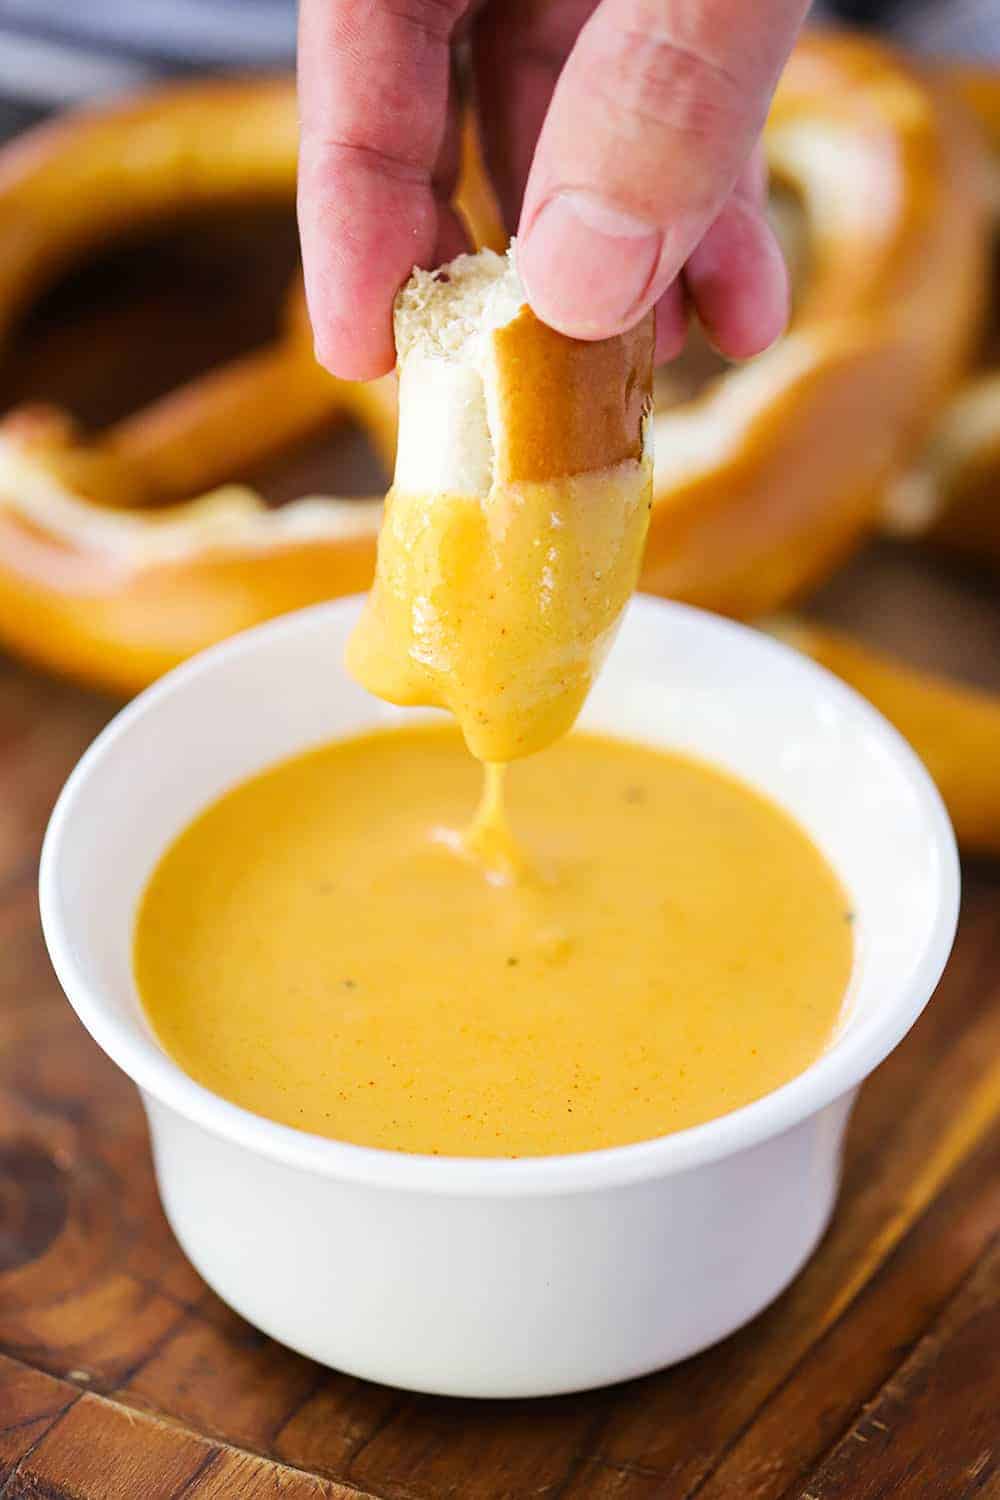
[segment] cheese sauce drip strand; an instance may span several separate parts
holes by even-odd
[[[481,798],[471,824],[463,835],[464,846],[483,866],[488,878],[496,882],[522,884],[534,874],[530,859],[514,834],[509,819],[505,794],[508,766],[502,763],[485,763]]]

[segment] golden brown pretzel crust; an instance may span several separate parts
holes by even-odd
[[[921,431],[964,358],[981,275],[983,214],[970,168],[976,149],[951,102],[883,47],[850,39],[812,38],[799,45],[779,88],[766,137],[773,170],[802,191],[813,268],[788,337],[751,365],[730,371],[698,400],[657,417],[656,501],[642,586],[744,616],[773,607],[828,569],[872,524],[879,490]],[[392,447],[395,420],[392,380],[364,387],[334,381],[316,367],[300,301],[280,344],[210,375],[88,443],[59,416],[31,424],[16,414],[0,424],[0,640],[46,665],[118,689],[134,689],[199,646],[281,610],[368,585],[379,513],[375,502],[306,502],[269,514],[249,491],[230,491],[144,518],[130,508],[199,491],[344,410],[358,415],[385,454]],[[294,191],[295,107],[292,84],[283,80],[186,85],[61,121],[0,152],[0,331],[56,269],[99,239],[202,203],[273,196],[290,200]],[[473,167],[458,197],[481,238],[498,235],[498,219],[467,130],[464,153]],[[105,505],[123,504],[125,531],[108,536]]]
[[[1000,346],[985,350],[985,366],[963,383],[937,417],[924,450],[911,471],[890,491],[886,508],[889,528],[907,534],[925,534],[939,546],[997,564],[1000,559]],[[949,68],[943,75],[969,105],[982,128],[988,151],[985,186],[993,215],[994,237],[1000,229],[1000,70]],[[996,315],[998,287],[992,286],[994,338],[1000,338]]]
[[[330,597],[332,577],[344,593],[363,591],[370,583],[372,558],[369,538],[290,541],[251,553],[227,546],[140,568],[120,566],[102,555],[81,550],[62,555],[25,522],[0,509],[0,550],[12,563],[0,569],[0,626],[6,646],[37,666],[128,695],[206,645],[273,616]]]
[[[651,315],[623,336],[592,343],[570,340],[541,323],[526,306],[512,322],[496,330],[493,337],[498,375],[498,419],[503,442],[498,452],[498,480],[511,483],[551,479],[639,459],[643,449],[642,420],[648,409],[652,377],[653,336]],[[523,400],[523,392],[552,391],[551,401]]]
[[[964,853],[1000,855],[1000,698],[930,673],[920,672],[839,632],[807,624],[774,626],[774,633],[807,654],[862,693],[898,728],[920,755],[940,789]]]

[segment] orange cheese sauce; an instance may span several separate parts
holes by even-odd
[[[412,1152],[508,1157],[583,1151],[656,1137],[736,1109],[792,1078],[823,1052],[838,1024],[853,957],[850,911],[838,880],[804,832],[772,803],[726,775],[684,756],[579,731],[507,772],[513,844],[491,847],[489,802],[479,823],[485,846],[467,834],[483,778],[455,728],[423,724],[338,742],[278,765],[225,795],[179,836],[153,873],[138,913],[133,956],[139,989],[154,1032],[179,1065],[206,1087],[262,1116],[339,1140]]]
[[[397,704],[445,707],[455,715],[471,752],[484,763],[506,763],[540,750],[568,731],[582,706],[637,581],[648,526],[651,497],[651,463],[647,460],[557,480],[495,487],[485,502],[474,496],[412,494],[393,488],[387,498],[375,582],[347,651],[348,670],[373,694]]]

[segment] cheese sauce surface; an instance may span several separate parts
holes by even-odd
[[[230,792],[201,815],[168,850],[151,878],[137,917],[134,957],[138,986],[151,1023],[165,1049],[200,1084],[262,1116],[342,1141],[436,1155],[517,1156],[574,1152],[652,1138],[723,1114],[790,1080],[822,1052],[837,1027],[852,963],[851,915],[838,880],[804,832],[778,808],[740,783],[690,758],[581,732],[508,770],[507,801],[517,845],[491,842],[490,793],[470,836],[465,833],[482,787],[482,772],[452,727],[422,724],[337,742],[277,766]]]

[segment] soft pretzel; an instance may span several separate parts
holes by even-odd
[[[985,350],[986,366],[965,382],[939,415],[925,447],[914,467],[889,490],[886,519],[890,530],[903,534],[926,535],[938,545],[1000,563],[1000,366],[1000,347]],[[989,148],[987,186],[996,230],[1000,225],[1000,70],[952,69],[947,75],[978,118]],[[994,319],[1000,302],[993,286]]]
[[[788,333],[771,351],[717,379],[700,397],[656,416],[655,502],[642,587],[742,617],[773,609],[823,575],[875,523],[883,485],[920,438],[966,360],[979,299],[984,264],[983,209],[977,181],[978,151],[961,112],[938,84],[927,81],[886,47],[846,36],[810,36],[797,46],[777,90],[765,137],[771,174],[799,194],[805,221],[805,274]]]
[[[963,852],[1000,855],[1000,698],[932,674],[919,672],[841,633],[808,624],[779,622],[771,630],[857,689],[898,728],[920,755],[937,784],[951,816]]]
[[[655,499],[642,586],[744,616],[772,607],[825,571],[872,523],[877,495],[956,373],[966,346],[981,266],[980,211],[969,167],[974,149],[947,99],[881,46],[856,40],[811,38],[800,45],[779,88],[766,137],[772,170],[802,194],[808,277],[788,336],[770,353],[717,379],[700,397],[656,416]],[[237,362],[90,441],[61,414],[15,413],[0,425],[0,640],[48,666],[127,691],[218,636],[285,609],[369,584],[380,508],[376,502],[309,499],[269,513],[250,489],[232,487],[152,516],[134,510],[212,486],[321,421],[351,410],[370,429],[384,454],[393,446],[392,382],[368,388],[334,382],[315,367],[300,305],[279,346]],[[272,195],[290,200],[295,186],[295,102],[290,82],[188,84],[50,125],[0,153],[0,330],[59,267],[102,238],[208,202]],[[497,236],[500,222],[476,161],[472,129],[465,136],[466,178],[458,200],[479,239]]]

